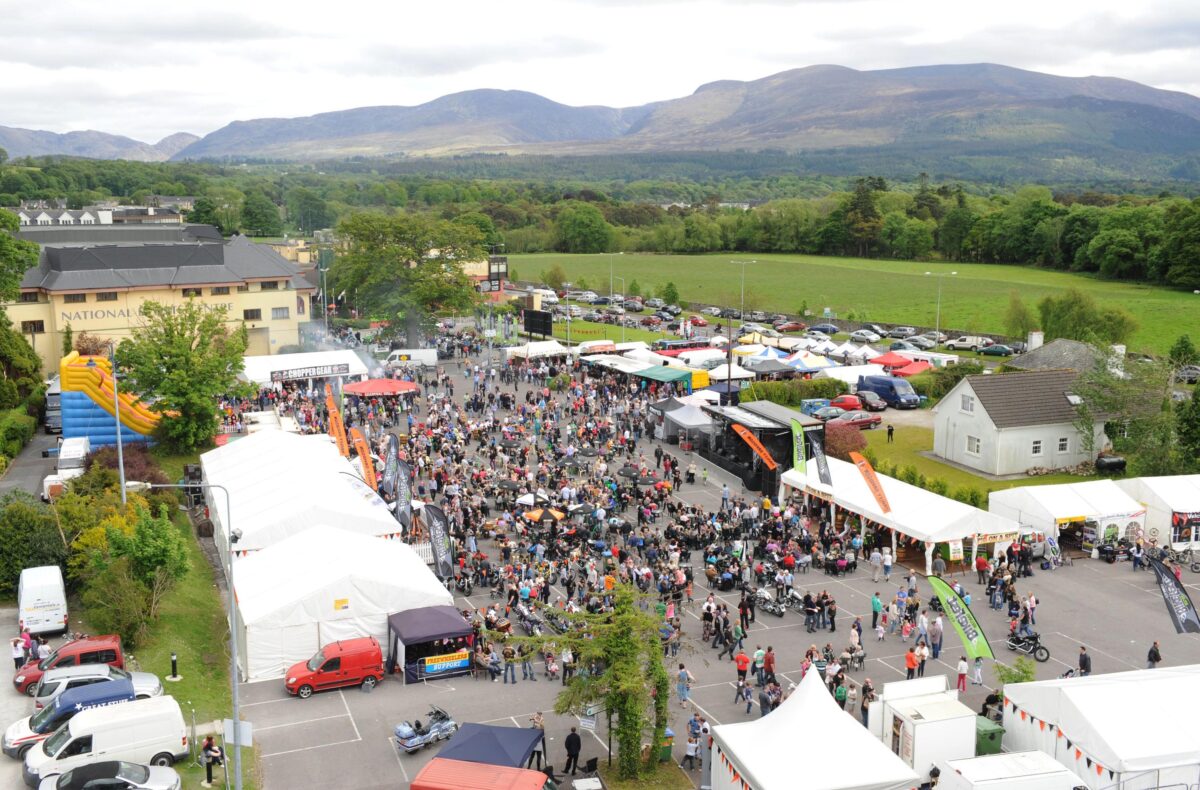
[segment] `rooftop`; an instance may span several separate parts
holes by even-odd
[[[964,379],[971,387],[996,427],[1001,429],[1027,426],[1072,423],[1077,417],[1075,406],[1069,401],[1072,397],[1070,390],[1078,375],[1075,370],[1045,370],[968,376]]]
[[[1093,368],[1098,360],[1099,354],[1095,348],[1083,342],[1061,338],[1052,341],[1038,348],[1013,358],[1004,363],[1005,367],[1022,370],[1072,370],[1078,372]]]

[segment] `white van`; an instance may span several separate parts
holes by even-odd
[[[63,492],[67,481],[83,475],[86,470],[85,466],[86,458],[91,452],[90,441],[89,437],[75,437],[62,440],[59,446],[55,473],[44,478],[42,496],[43,500],[48,502]]]
[[[28,629],[31,634],[60,633],[68,630],[68,608],[62,571],[58,565],[25,568],[20,574],[18,593],[18,611],[19,625]]]
[[[79,766],[101,761],[120,760],[136,763],[169,766],[189,757],[188,736],[180,706],[172,696],[163,696],[107,707],[82,710],[46,740],[26,754],[23,775],[26,785],[36,787],[43,777],[61,774]]]
[[[437,349],[399,349],[390,352],[384,364],[388,371],[403,367],[422,366],[429,368],[436,368],[438,362]]]

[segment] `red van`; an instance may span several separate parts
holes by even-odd
[[[122,645],[120,635],[104,635],[81,639],[67,643],[61,646],[40,662],[30,662],[17,671],[13,679],[14,686],[20,693],[33,695],[45,671],[54,668],[92,664],[106,664],[120,668],[124,668]]]
[[[547,777],[545,773],[530,770],[434,757],[414,778],[410,786],[412,790],[461,790],[466,787],[475,790],[543,790],[547,785]]]
[[[379,644],[374,637],[364,637],[332,643],[323,647],[308,661],[295,664],[288,671],[286,677],[286,688],[289,693],[306,699],[316,691],[355,685],[371,688],[384,677],[382,652]]]

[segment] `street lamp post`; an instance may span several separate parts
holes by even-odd
[[[624,314],[621,314],[619,319],[621,326],[621,343],[625,342],[625,329]],[[615,279],[622,281],[622,289],[623,299],[626,295],[626,283],[625,278],[617,276]]]
[[[941,343],[940,324],[940,306],[942,287],[942,281],[946,273],[937,273],[937,283],[938,281],[935,324],[935,343]],[[957,275],[957,271],[952,271],[948,273],[951,276]],[[925,276],[932,276],[932,272],[926,271]]]
[[[224,485],[199,483],[185,485],[179,484],[157,484],[138,481],[130,481],[129,486],[130,490],[138,491],[154,489],[180,489],[199,488],[209,490],[219,490],[224,493],[226,508],[225,528],[228,538],[227,556],[228,612],[230,631],[230,670],[233,731],[234,790],[242,790],[241,732],[240,725],[239,679],[238,660],[238,640],[236,632],[236,617],[233,570],[233,554],[234,546],[241,537],[241,532],[233,529],[231,522],[231,498],[229,490]]]
[[[757,260],[752,260],[748,261],[731,261],[731,263],[738,264],[742,266],[741,279],[741,295],[740,318],[743,322],[746,320],[745,315],[745,302],[744,298],[745,292],[745,273],[747,264],[755,264]]]
[[[115,348],[110,341],[110,354],[109,359],[114,393],[113,400],[116,436],[116,442],[118,457],[118,467],[120,487],[120,494],[122,505],[126,505],[127,499],[125,473],[123,461],[123,443],[118,386],[118,377],[115,359]],[[93,368],[97,367],[94,359],[89,359],[87,366]]]

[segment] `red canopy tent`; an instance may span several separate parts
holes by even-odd
[[[888,352],[879,356],[869,359],[870,364],[877,364],[887,368],[901,368],[911,364],[913,360],[893,352]]]
[[[912,376],[924,372],[933,368],[933,365],[924,361],[914,361],[902,368],[896,369],[892,371],[893,375],[904,377]]]
[[[365,381],[355,382],[346,385],[342,388],[345,393],[366,396],[396,395],[419,391],[419,386],[412,382],[390,379],[370,379]]]

